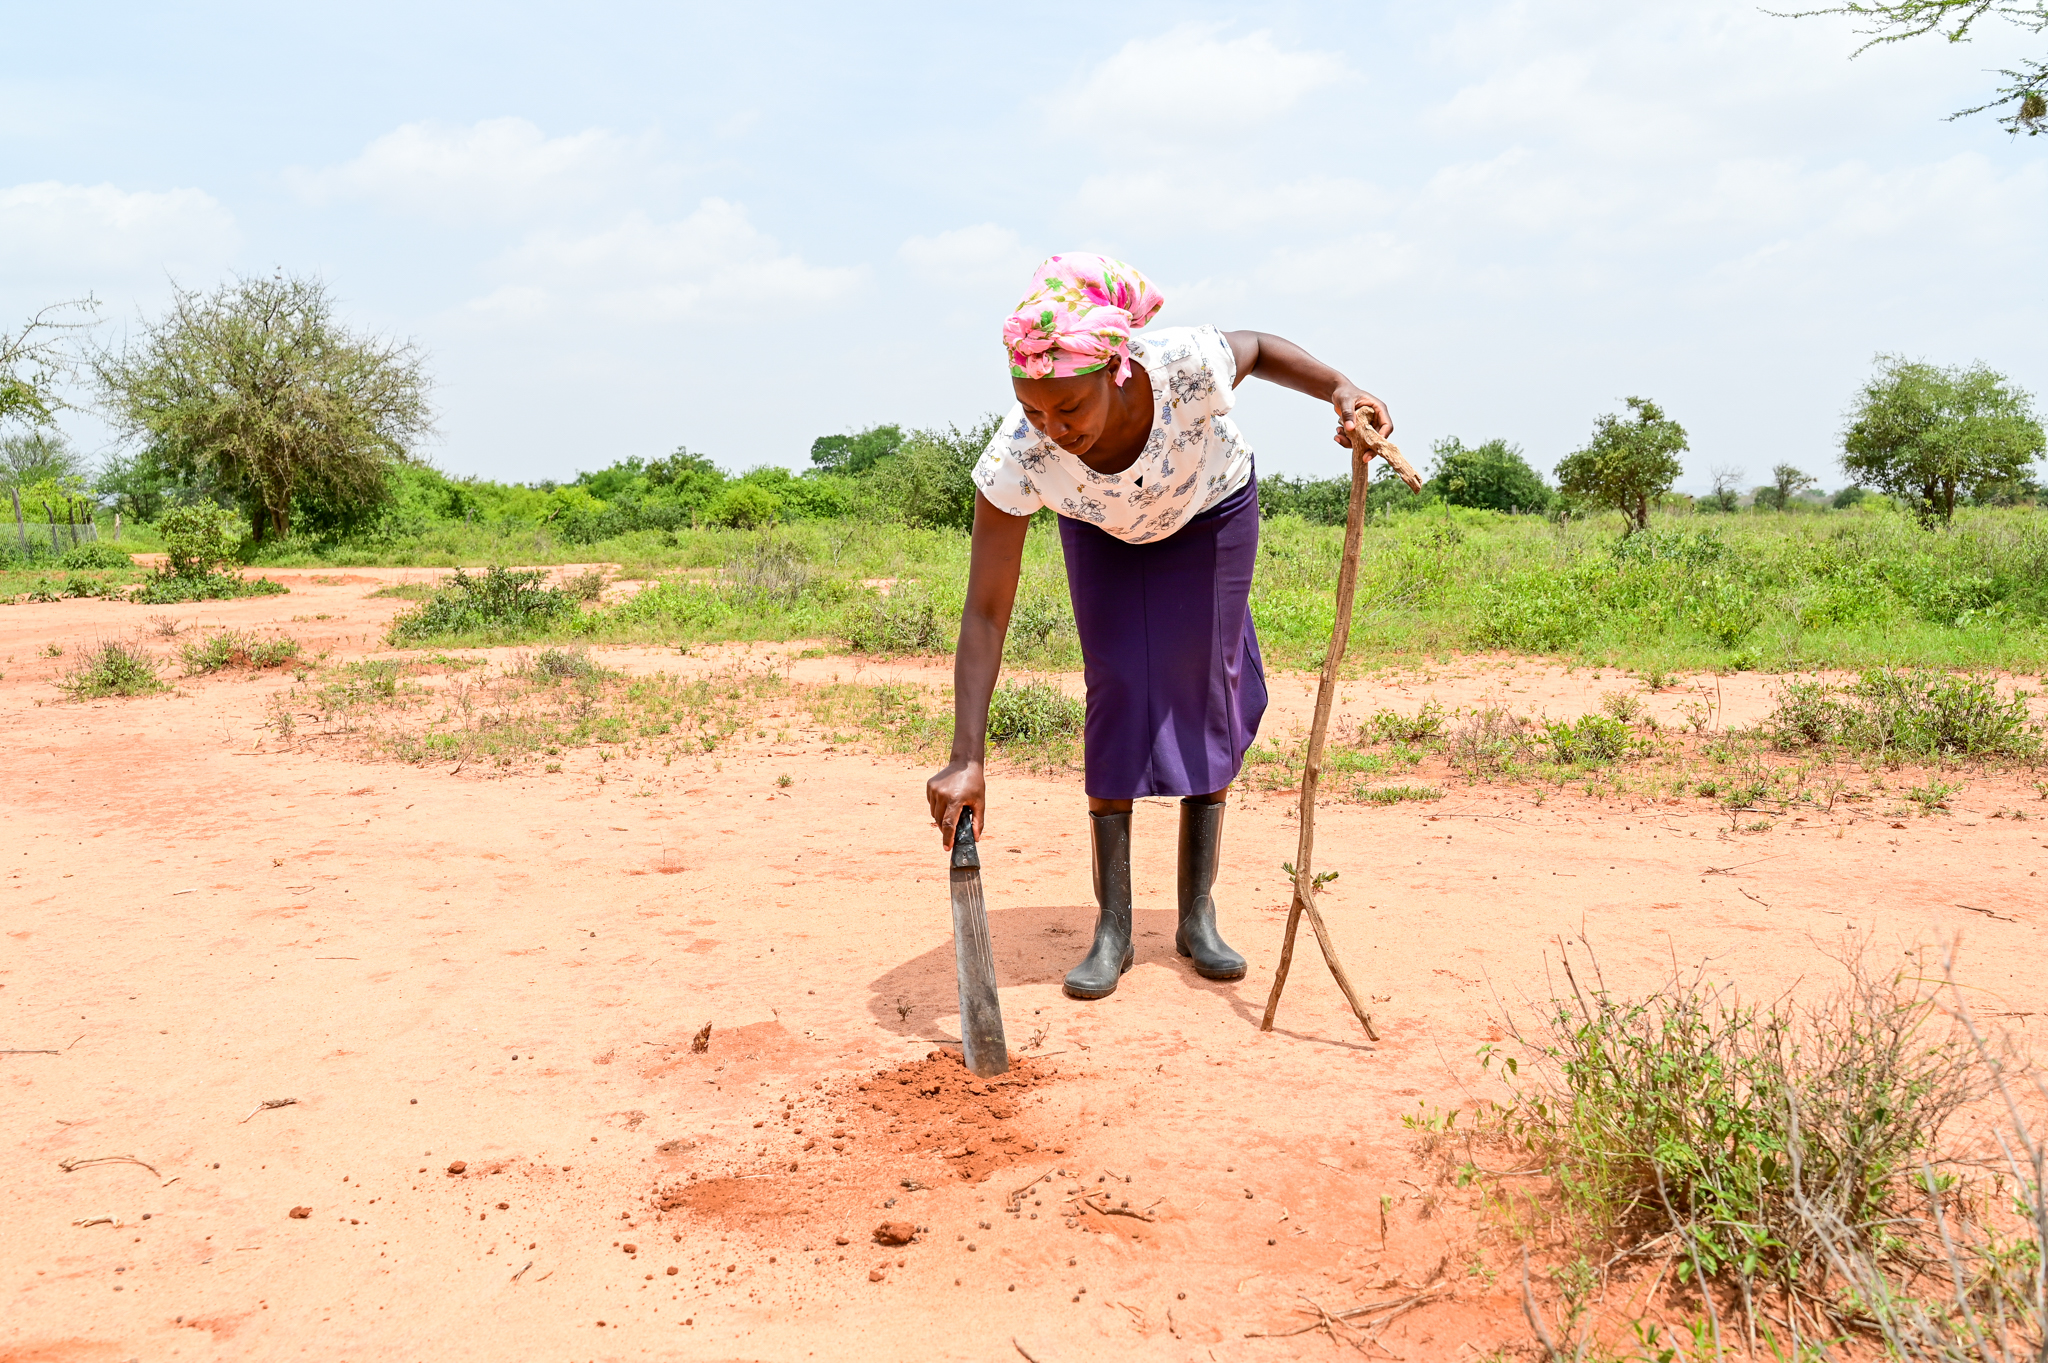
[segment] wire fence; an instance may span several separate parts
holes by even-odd
[[[20,495],[18,488],[12,492],[17,545],[24,558],[47,549],[52,556],[61,556],[69,547],[99,541],[95,504],[88,500],[66,498],[62,503],[63,518],[59,520],[57,507],[44,500],[40,504],[44,514],[44,524],[33,524],[26,518]]]

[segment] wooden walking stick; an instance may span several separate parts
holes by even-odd
[[[1316,888],[1312,869],[1315,805],[1329,716],[1334,701],[1340,664],[1348,645],[1369,479],[1368,463],[1377,454],[1414,490],[1419,491],[1423,481],[1396,447],[1379,436],[1361,410],[1352,419],[1352,478],[1341,567],[1336,589],[1336,611],[1332,636],[1322,669],[1300,787],[1300,834],[1294,870],[1294,888],[1279,965],[1260,1028],[1270,1032],[1289,971],[1300,920],[1305,913],[1333,976],[1370,1040],[1379,1040],[1367,1011],[1361,1004],[1334,947],[1315,900]]]

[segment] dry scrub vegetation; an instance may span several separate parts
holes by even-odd
[[[823,744],[826,751],[868,749],[935,757],[951,739],[951,702],[934,688],[884,683],[793,684],[786,671],[729,666],[708,677],[628,676],[575,649],[547,648],[520,655],[502,670],[474,657],[437,654],[357,661],[300,676],[300,683],[272,698],[268,726],[276,738],[297,745],[333,739],[366,756],[414,763],[445,762],[492,771],[559,773],[575,758],[594,759],[593,776],[604,783],[648,760],[670,767],[678,758],[703,757],[800,741]],[[991,739],[1010,759],[1034,765],[1071,763],[1077,758],[1081,706],[1049,682],[1012,682],[999,689],[992,708]]]
[[[1463,1132],[1456,1112],[1412,1116],[1419,1151],[1446,1183],[1478,1187],[1492,1242],[1520,1255],[1524,1306],[1541,1355],[1553,1360],[1840,1359],[1873,1357],[2011,1363],[2042,1358],[2048,1304],[2044,1129],[2048,1090],[2030,1059],[1981,1023],[1950,969],[1910,955],[1889,968],[1847,952],[1842,979],[1814,1002],[1750,1002],[1700,969],[1633,998],[1608,989],[1589,953],[1560,946],[1561,987],[1549,1003],[1510,1013],[1511,1042],[1481,1047],[1481,1062],[1507,1082],[1509,1098],[1483,1105]],[[1531,1253],[1552,1267],[1532,1276]]]
[[[1737,831],[1766,832],[1776,817],[1832,813],[1842,800],[1887,818],[1938,815],[1962,785],[1951,779],[1962,773],[2035,768],[2045,756],[2042,728],[2029,717],[2030,693],[1986,677],[1880,667],[1847,684],[1792,678],[1781,684],[1777,705],[1763,723],[1750,729],[1720,729],[1711,696],[1688,703],[1684,728],[1659,724],[1635,691],[1613,691],[1602,697],[1601,712],[1566,720],[1516,713],[1500,703],[1484,703],[1451,711],[1431,701],[1410,715],[1383,708],[1361,723],[1337,722],[1325,758],[1325,788],[1336,798],[1375,803],[1441,798],[1454,779],[1532,787],[1538,800],[1568,788],[1592,797],[1675,801],[1688,797],[1719,803]],[[1270,739],[1248,754],[1246,778],[1256,789],[1296,789],[1305,745],[1296,735],[1286,742]]]

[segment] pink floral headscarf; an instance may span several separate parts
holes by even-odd
[[[1164,305],[1164,297],[1142,274],[1123,262],[1092,254],[1053,255],[1039,267],[1034,288],[1002,326],[1013,377],[1066,377],[1094,372],[1117,360],[1116,384],[1122,385],[1131,373],[1127,344],[1132,333],[1148,324]]]

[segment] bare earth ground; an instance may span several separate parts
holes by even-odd
[[[1430,804],[1329,805],[1319,817],[1319,865],[1343,871],[1323,902],[1354,977],[1373,993],[1381,1041],[1368,1043],[1306,943],[1273,1034],[1257,1031],[1277,952],[1296,828],[1291,794],[1234,797],[1220,902],[1252,973],[1235,985],[1202,982],[1172,952],[1174,810],[1151,800],[1137,814],[1138,964],[1109,1001],[1075,1004],[1058,987],[1093,924],[1078,776],[1002,775],[984,851],[1013,1074],[979,1087],[944,1052],[956,1024],[944,867],[921,804],[922,765],[788,725],[673,764],[630,758],[602,785],[586,752],[552,775],[362,761],[345,744],[281,744],[262,725],[281,675],[194,677],[160,698],[67,703],[51,683],[92,641],[137,630],[151,608],[71,600],[0,610],[0,716],[9,738],[0,896],[0,1050],[0,1137],[0,1360],[800,1357],[1282,1359],[1332,1351],[1305,1311],[1425,1296],[1386,1327],[1372,1356],[1463,1359],[1526,1340],[1510,1253],[1415,1155],[1400,1116],[1492,1096],[1472,1052],[1549,993],[1545,954],[1583,932],[1618,988],[1640,988],[1700,957],[1758,998],[1835,969],[1827,954],[1854,937],[1878,960],[1964,933],[1963,976],[2016,1028],[2045,1008],[2043,824],[1986,817],[2036,800],[2026,779],[1973,776],[1946,818],[1899,820],[1847,808],[1743,835],[1711,803],[1653,804],[1462,784]],[[281,629],[340,658],[371,654],[400,601],[364,599],[376,585],[430,573],[279,574],[291,595],[162,611],[191,624]],[[1586,712],[1618,680],[1526,661],[1472,660],[1346,686],[1346,713],[1497,697],[1560,717]],[[783,649],[602,650],[611,667],[700,673],[780,659],[795,681],[894,675],[944,682],[932,664],[877,666]],[[1769,707],[1772,680],[1744,674],[1721,680],[1724,720],[1753,721]],[[1275,678],[1270,734],[1306,723],[1313,678]],[[883,1221],[918,1228],[907,1246],[874,1242]],[[1700,691],[1651,698],[1668,719]]]

